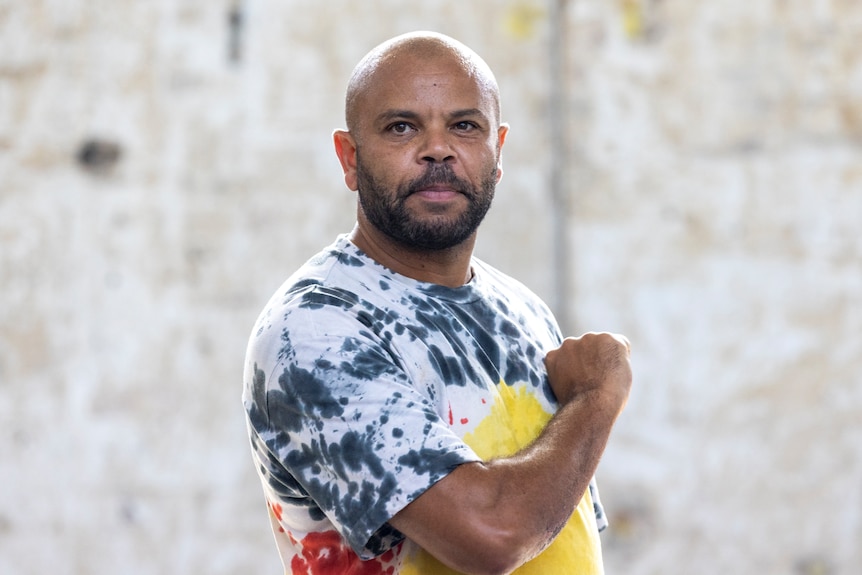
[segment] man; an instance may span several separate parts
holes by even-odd
[[[372,50],[355,68],[346,93],[346,130],[333,133],[347,186],[358,194],[357,223],[353,231],[310,260],[280,288],[263,311],[251,336],[246,361],[244,394],[254,458],[261,477],[279,550],[287,573],[318,574],[552,573],[579,574],[603,573],[598,531],[606,523],[592,478],[611,429],[626,402],[631,383],[628,342],[623,337],[598,332],[564,340],[548,308],[525,287],[472,256],[477,227],[487,211],[501,175],[501,151],[509,127],[500,122],[498,87],[491,71],[476,53],[450,38],[429,32],[396,37]]]

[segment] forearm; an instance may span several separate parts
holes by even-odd
[[[533,444],[511,458],[493,461],[488,464],[491,472],[499,470],[504,491],[500,499],[518,501],[511,491],[520,489],[519,483],[530,488],[523,493],[524,500],[515,512],[521,519],[521,523],[530,534],[535,534],[539,550],[547,546],[567,521],[587,490],[596,470],[619,412],[619,406],[607,398],[591,393],[570,402],[562,407]],[[519,477],[519,482],[504,479],[514,475]],[[550,536],[542,540],[543,530]]]
[[[406,533],[430,553],[448,565],[465,573],[505,573],[529,560],[550,544],[572,514],[575,507],[583,496],[594,473],[619,410],[608,397],[597,393],[587,393],[571,401],[560,409],[534,443],[514,456],[483,463],[462,465],[428,492],[395,517],[391,524]],[[410,521],[416,517],[422,517],[423,521]]]
[[[512,539],[521,543],[516,547],[523,554],[521,562],[530,559],[550,544],[569,519],[586,491],[595,472],[615,421],[619,413],[619,406],[610,398],[597,392],[585,394],[561,407],[534,443],[513,457],[489,462],[486,466],[490,476],[488,484],[493,495],[488,516],[483,519],[500,529],[507,524],[512,530]]]

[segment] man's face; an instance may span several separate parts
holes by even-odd
[[[353,129],[356,146],[354,187],[358,192],[361,210],[371,225],[402,246],[423,250],[442,250],[461,244],[474,233],[490,207],[500,175],[500,149],[506,130],[498,125],[496,108],[490,92],[482,87],[452,59],[421,60],[409,57],[399,59],[390,67],[378,72],[372,85],[361,99],[358,125]]]

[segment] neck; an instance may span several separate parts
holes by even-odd
[[[470,281],[472,274],[470,262],[476,238],[475,234],[457,246],[442,250],[421,250],[401,245],[368,224],[364,225],[360,222],[354,228],[349,237],[350,241],[375,261],[399,274],[419,281],[451,287],[459,287]]]

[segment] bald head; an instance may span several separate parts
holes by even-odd
[[[422,62],[448,61],[455,64],[468,76],[473,79],[480,90],[491,102],[497,125],[500,121],[499,89],[492,71],[482,58],[467,46],[447,36],[431,32],[414,32],[392,38],[371,50],[356,66],[349,81],[346,96],[345,114],[348,131],[355,133],[359,126],[363,100],[374,88],[381,88],[376,83],[387,69],[409,60],[415,61],[420,67]],[[390,88],[397,89],[397,85]]]

